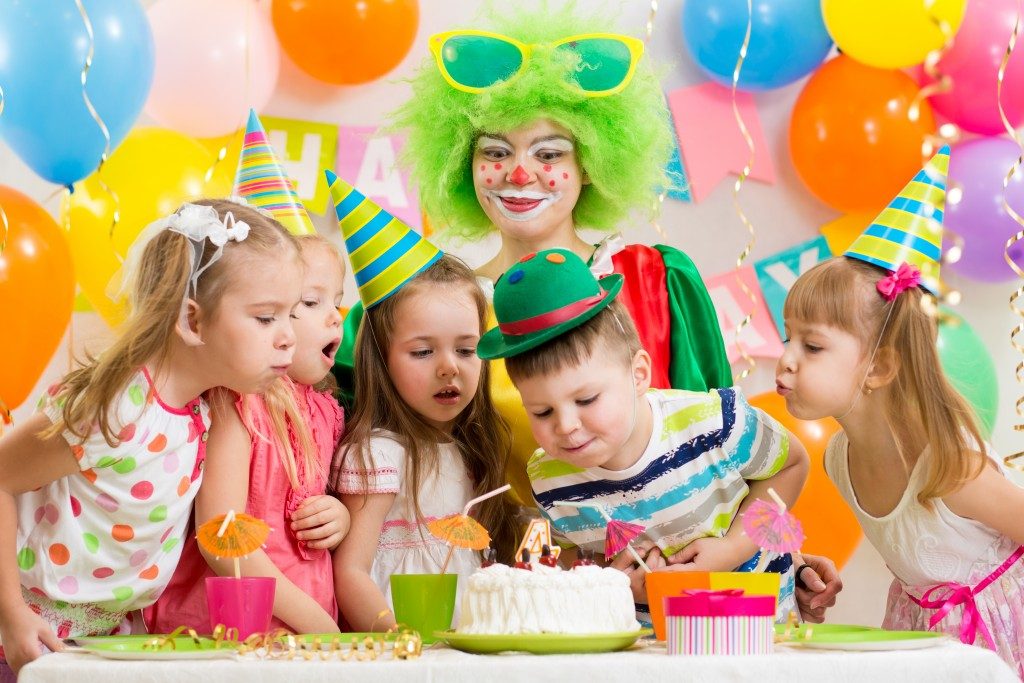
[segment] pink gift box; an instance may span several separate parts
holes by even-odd
[[[725,654],[730,655],[753,654],[767,654],[773,651],[775,608],[775,598],[771,596],[744,595],[743,590],[732,589],[715,591],[703,590],[684,590],[682,596],[664,598],[667,632],[666,642],[669,654]]]

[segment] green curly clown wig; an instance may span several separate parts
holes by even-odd
[[[477,137],[482,133],[500,133],[516,129],[540,119],[550,119],[573,133],[579,161],[591,182],[584,187],[573,213],[576,226],[612,231],[633,209],[653,213],[658,193],[671,184],[665,170],[673,149],[673,132],[660,81],[646,56],[639,61],[633,79],[621,93],[603,97],[587,97],[568,85],[565,77],[575,65],[545,46],[565,36],[596,32],[613,32],[607,24],[576,13],[573,3],[552,10],[545,2],[538,11],[508,16],[491,15],[491,30],[537,46],[524,69],[517,76],[476,95],[455,89],[445,81],[432,58],[424,61],[412,81],[413,97],[393,114],[390,129],[408,135],[401,162],[412,170],[413,181],[418,185],[421,205],[438,231],[473,242],[495,229],[478,203],[473,184],[471,162]]]

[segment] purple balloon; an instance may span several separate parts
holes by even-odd
[[[1014,221],[1004,208],[1002,182],[1021,152],[1014,142],[1006,138],[989,137],[972,140],[954,146],[950,154],[949,175],[950,186],[958,183],[962,188],[962,198],[955,204],[947,201],[944,225],[964,238],[963,258],[948,266],[959,274],[971,279],[986,282],[1004,282],[1017,277],[1004,258],[1004,249],[1007,238],[1023,228]],[[1024,215],[1024,170],[1019,170],[1010,181],[1005,198],[1018,214]],[[1010,249],[1010,256],[1019,267],[1024,268],[1024,239]]]

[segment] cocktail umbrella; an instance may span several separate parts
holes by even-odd
[[[469,548],[479,550],[486,548],[490,543],[490,537],[488,531],[474,519],[469,516],[469,510],[476,504],[491,497],[501,494],[510,489],[511,485],[508,484],[470,500],[464,507],[462,512],[453,514],[427,523],[427,527],[431,534],[449,544],[449,550],[439,573],[444,574],[456,547]]]
[[[217,558],[226,557],[233,558],[236,578],[240,578],[239,558],[249,554],[263,546],[270,532],[270,527],[262,520],[243,513],[238,513],[231,510],[224,514],[216,516],[198,527],[196,537],[201,547]]]
[[[651,571],[639,554],[629,543],[644,531],[645,527],[633,523],[614,520],[603,505],[596,503],[588,503],[564,501],[556,501],[553,505],[580,508],[590,508],[598,510],[606,522],[605,557],[609,559],[626,549],[646,572]]]
[[[773,489],[769,488],[768,492],[775,503],[762,499],[755,500],[740,516],[744,531],[761,549],[777,553],[787,553],[799,551],[805,537],[800,521],[788,511],[785,503]],[[762,553],[755,571],[762,571],[768,562],[766,553]]]

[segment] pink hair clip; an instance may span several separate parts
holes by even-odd
[[[921,278],[921,272],[916,266],[906,263],[902,263],[897,270],[882,278],[877,282],[876,287],[879,293],[888,301],[893,301],[899,294],[920,284]]]

